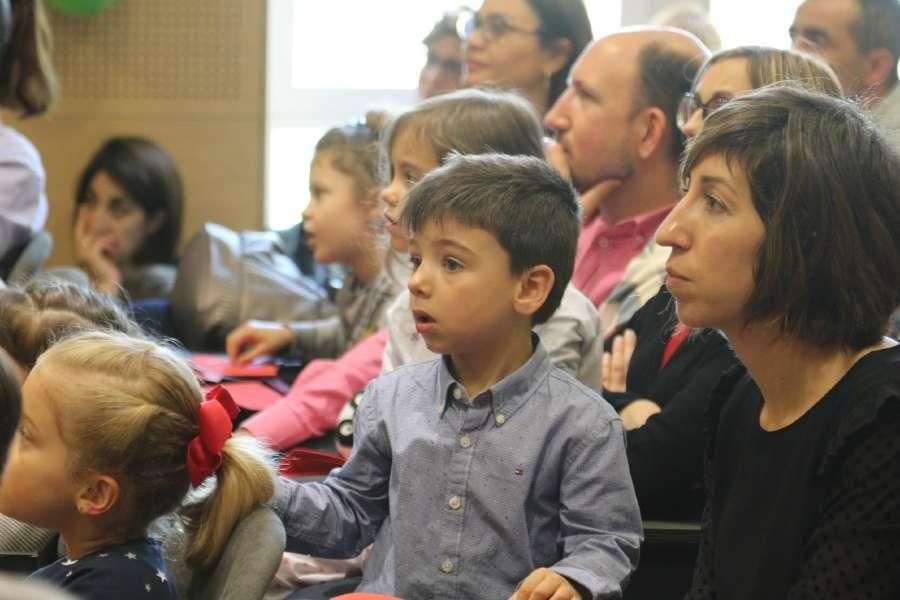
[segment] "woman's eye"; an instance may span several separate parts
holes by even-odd
[[[719,212],[727,212],[726,206],[720,201],[713,196],[708,194],[704,196],[704,201],[707,208],[712,211]]]
[[[409,262],[413,270],[417,269],[420,266],[421,262],[421,257],[414,255],[410,255],[409,258]]]
[[[417,183],[419,179],[418,174],[408,170],[404,170],[402,174],[403,180],[408,184],[413,185]]]

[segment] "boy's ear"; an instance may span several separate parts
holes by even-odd
[[[514,302],[514,309],[516,313],[525,316],[532,316],[543,306],[555,282],[555,273],[548,265],[537,265],[525,270],[520,277],[520,284]]]
[[[119,482],[113,477],[104,473],[89,472],[84,478],[76,500],[78,510],[81,515],[98,516],[109,512],[119,501],[121,490]]]

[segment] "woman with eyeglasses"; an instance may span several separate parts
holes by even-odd
[[[756,46],[744,46],[718,52],[712,55],[698,71],[691,91],[685,94],[680,103],[677,118],[677,126],[689,138],[694,137],[702,128],[704,120],[712,112],[740,94],[780,82],[791,81],[810,90],[837,97],[842,97],[842,91],[836,75],[826,63],[813,56],[787,50]]]
[[[540,114],[544,114],[564,90],[569,71],[575,60],[592,38],[591,26],[583,0],[485,0],[478,11],[462,13],[459,23],[459,33],[464,41],[465,55],[464,86],[487,86],[517,90],[528,99]]]

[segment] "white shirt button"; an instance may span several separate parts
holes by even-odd
[[[466,449],[470,447],[471,445],[471,439],[466,435],[462,435],[459,440],[459,444],[462,448]]]
[[[448,506],[453,510],[457,510],[462,506],[462,501],[459,497],[454,495],[450,498],[448,502]]]
[[[463,399],[462,398],[463,394],[462,390],[458,387],[454,387],[452,391],[452,395],[454,399],[459,400]]]
[[[440,566],[440,570],[445,573],[450,573],[454,571],[455,566],[453,562],[449,559],[445,559]]]
[[[598,245],[602,248],[607,248],[609,245],[609,241],[606,237],[602,237],[598,239]]]
[[[498,426],[503,425],[506,421],[506,416],[502,414],[497,414],[495,417],[495,422]]]

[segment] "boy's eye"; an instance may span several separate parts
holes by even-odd
[[[451,258],[445,258],[443,262],[444,262],[444,268],[449,272],[455,272],[461,270],[463,267],[462,263],[461,263],[455,259]]]

